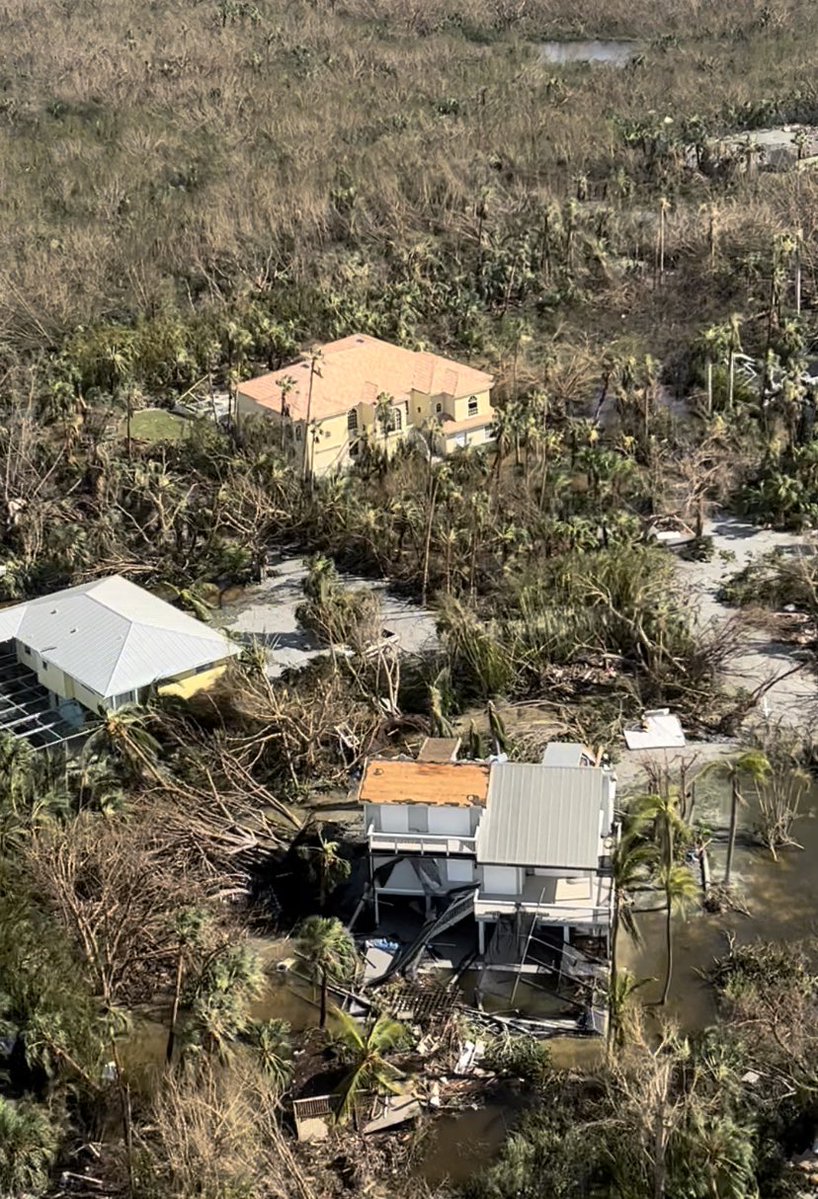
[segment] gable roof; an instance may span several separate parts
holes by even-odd
[[[311,421],[345,414],[362,402],[374,404],[379,394],[386,393],[397,402],[407,401],[413,389],[425,395],[443,395],[459,398],[489,389],[494,381],[492,375],[432,353],[412,351],[367,335],[354,335],[323,345],[312,380],[312,396],[310,400],[311,363],[308,359],[241,383],[238,388],[240,394],[273,411],[282,412],[281,384],[289,378],[295,384],[285,397],[291,418],[305,420],[309,406]]]
[[[454,806],[485,805],[489,784],[489,766],[470,762],[442,763],[420,762],[403,759],[372,759],[367,761],[359,789],[358,798],[360,803],[391,804],[418,804]]]
[[[0,642],[15,639],[41,655],[43,659],[72,677],[75,681],[106,699],[238,655],[241,649],[218,631],[211,628],[122,577],[115,575],[0,610]]]
[[[485,816],[481,822],[477,851],[477,862],[488,864],[593,869],[597,868],[599,859],[601,814],[605,795],[605,774],[601,769],[581,766],[565,767],[526,763],[493,763]]]

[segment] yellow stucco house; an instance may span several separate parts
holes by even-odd
[[[0,610],[0,728],[39,745],[55,744],[55,737],[83,725],[86,713],[101,715],[130,703],[142,702],[152,692],[189,696],[213,683],[225,670],[230,659],[240,653],[240,647],[219,632],[120,576],[111,576]]]
[[[459,447],[491,442],[494,413],[490,400],[493,376],[429,352],[415,352],[366,335],[353,335],[322,346],[319,351],[292,365],[239,384],[236,397],[237,420],[261,414],[285,423],[281,438],[292,454],[317,476],[345,469],[360,451],[363,438],[391,453],[407,437],[424,435],[435,453],[445,456]]]

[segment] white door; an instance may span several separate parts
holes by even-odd
[[[499,895],[515,895],[519,894],[517,868],[512,866],[483,866],[483,891],[488,894]]]
[[[381,825],[381,832],[402,833],[408,832],[408,808],[404,805],[382,805],[380,809]]]
[[[461,808],[450,806],[437,806],[430,805],[428,810],[429,826],[429,834],[436,834],[462,836],[469,836],[471,831],[470,812],[468,808]]]

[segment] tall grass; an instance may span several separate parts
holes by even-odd
[[[576,195],[581,176],[614,212],[597,234],[595,216],[584,209],[585,244],[576,257],[596,295],[611,301],[581,313],[581,323],[607,338],[625,310],[642,339],[689,316],[691,286],[699,292],[706,231],[697,207],[714,199],[728,204],[720,219],[723,249],[767,241],[767,231],[795,221],[814,226],[815,187],[807,180],[796,196],[791,181],[737,182],[730,187],[675,172],[646,178],[641,153],[620,136],[623,123],[670,115],[677,126],[695,116],[716,128],[734,125],[764,96],[810,109],[810,67],[818,16],[805,0],[739,3],[569,0],[399,0],[186,2],[8,0],[4,7],[4,65],[0,96],[0,247],[0,348],[16,352],[56,344],[75,326],[209,303],[228,309],[237,294],[268,294],[296,320],[301,337],[329,334],[335,296],[349,297],[335,323],[351,328],[389,280],[391,256],[420,249],[418,272],[428,272],[423,248],[436,248],[443,256],[442,276],[471,268],[482,204],[483,239],[497,249]],[[649,40],[642,63],[626,70],[555,69],[537,61],[536,39],[592,33],[636,36]],[[680,273],[658,300],[649,275],[624,279],[608,260],[653,255],[655,203],[660,190],[684,192],[668,223],[668,255]],[[434,340],[459,339],[455,321],[439,326],[423,311],[411,327]],[[724,305],[745,299],[742,278],[721,279]],[[576,319],[558,287],[548,306],[554,313]],[[616,199],[611,181],[623,174],[631,181],[628,197]],[[316,288],[323,300],[315,310],[307,300]]]

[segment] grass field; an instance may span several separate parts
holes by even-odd
[[[179,440],[189,435],[190,422],[164,409],[150,408],[133,413],[131,425],[132,437],[151,442]],[[121,431],[127,432],[124,422]]]

